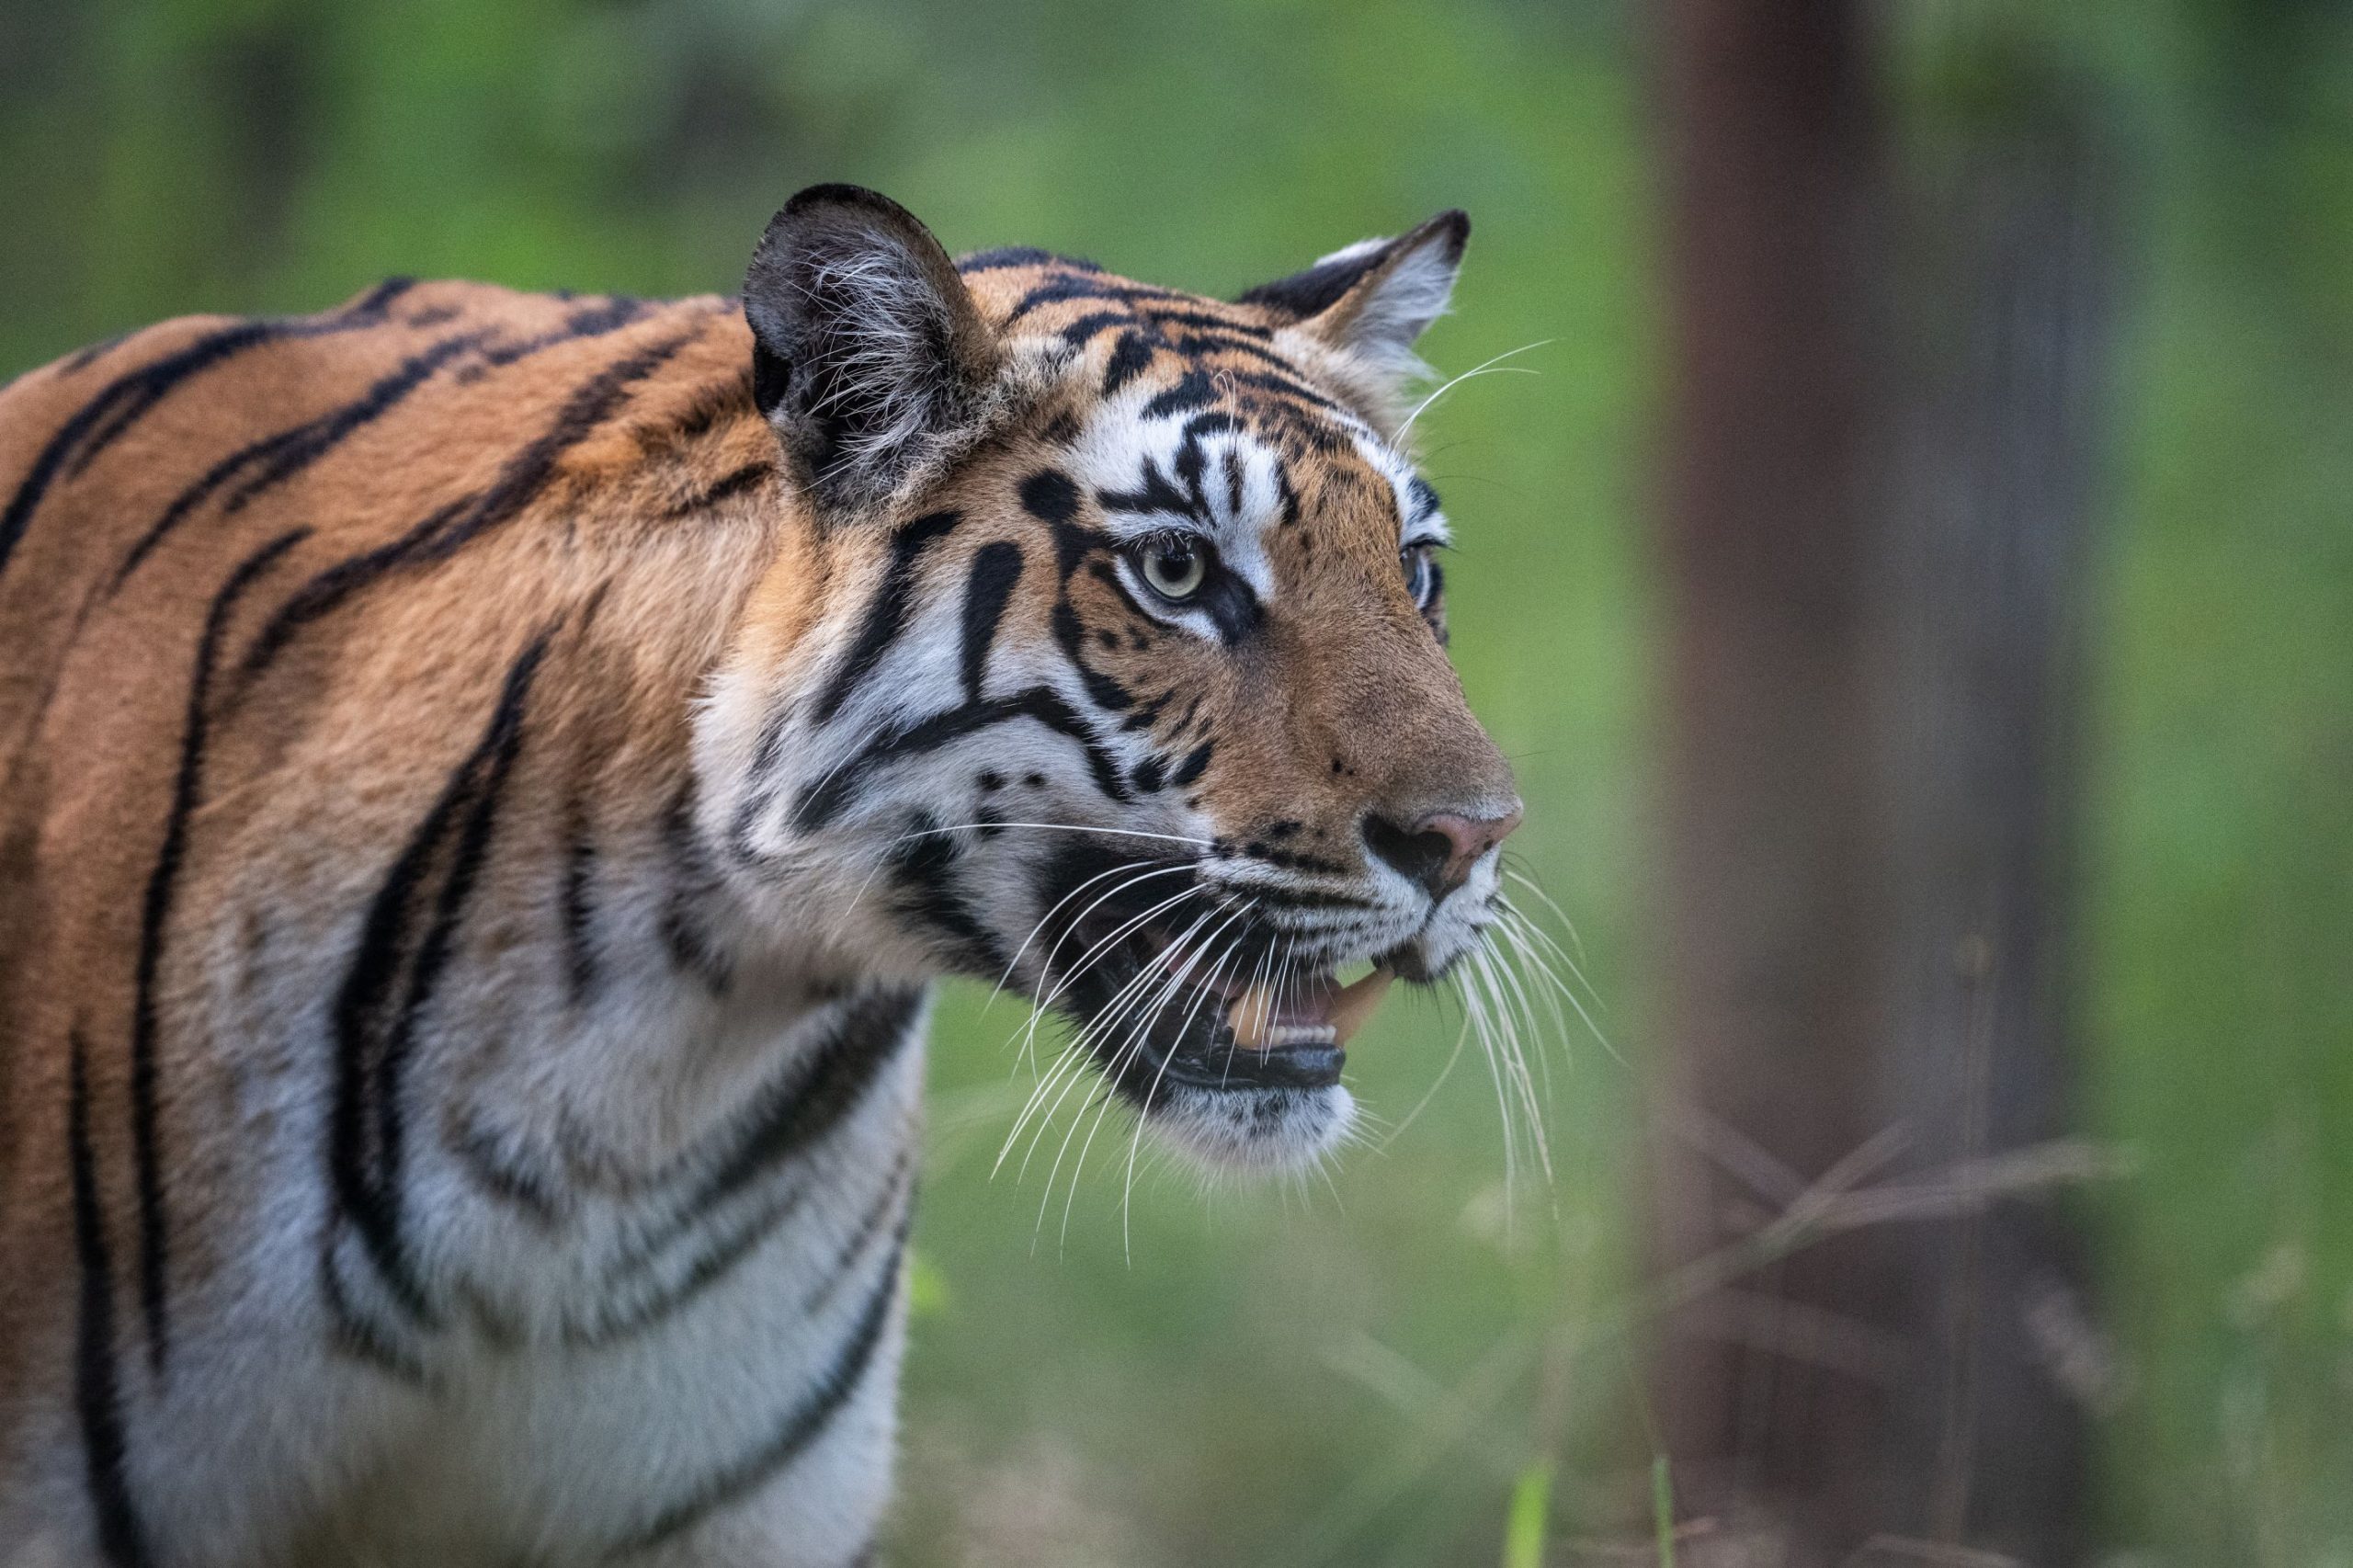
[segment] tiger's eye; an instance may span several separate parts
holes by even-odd
[[[1141,553],[1141,573],[1148,585],[1164,598],[1178,601],[1188,599],[1199,591],[1207,576],[1208,563],[1206,553],[1190,540],[1178,538],[1152,542]]]

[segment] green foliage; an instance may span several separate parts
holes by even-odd
[[[1642,1438],[1619,1364],[1573,1367],[1563,1418],[1540,1406],[1537,1349],[1624,1284],[1645,1011],[1657,582],[1643,531],[1658,374],[1654,148],[1631,8],[1488,0],[1190,0],[1115,8],[1062,0],[665,0],[642,6],[549,0],[167,0],[82,6],[0,0],[0,376],[162,314],[318,308],[393,271],[654,294],[732,290],[767,214],[801,183],[851,178],[905,200],[955,248],[1039,243],[1150,278],[1227,293],[1454,204],[1477,221],[1456,315],[1425,347],[1450,372],[1540,338],[1519,376],[1468,381],[1422,419],[1428,467],[1463,540],[1449,572],[1464,680],[1523,776],[1526,867],[1578,922],[1610,1050],[1574,1038],[1550,1060],[1553,1189],[1503,1173],[1494,1094],[1472,1052],[1402,1136],[1293,1189],[1201,1191],[1146,1149],[1130,1198],[1127,1121],[1108,1117],[1080,1180],[1047,1175],[1082,1090],[1026,1171],[990,1168],[1029,1082],[1013,1005],[954,988],[941,1005],[896,1562],[918,1563],[1427,1563],[1464,1559],[1541,1562],[1548,1527],[1674,1550],[1668,1477]],[[2095,702],[2082,888],[2087,1111],[2097,1133],[2137,1149],[2144,1175],[2101,1207],[2113,1346],[2105,1537],[2171,1562],[2318,1563],[2353,1540],[2353,984],[2344,946],[2353,925],[2353,55],[2336,11],[2230,0],[2099,0],[2078,6],[1995,6],[1978,43],[1939,63],[1934,27],[1894,29],[1904,113],[1982,121],[2061,80],[2091,80],[2116,108],[2132,251],[2099,596],[2085,634]],[[1407,1001],[1353,1053],[1359,1096],[1393,1124],[1432,1090],[1457,1037],[1451,1007]]]

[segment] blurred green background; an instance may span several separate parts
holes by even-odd
[[[1530,799],[1522,858],[1579,928],[1601,1028],[1550,1052],[1551,1182],[1525,1167],[1507,1189],[1495,1093],[1473,1051],[1440,1082],[1459,1016],[1438,1003],[1393,1007],[1353,1059],[1359,1098],[1398,1132],[1297,1187],[1208,1191],[1147,1155],[1122,1226],[1127,1123],[1114,1117],[1077,1181],[993,1165],[1029,1081],[1011,1045],[1020,1009],[955,990],[942,1003],[894,1560],[915,1564],[1494,1562],[1515,1492],[1551,1467],[1552,1561],[1636,1540],[1649,1455],[1625,1309],[1647,1028],[1656,573],[1647,541],[1658,376],[1657,156],[1645,15],[1632,6],[1524,0],[1179,0],[1113,9],[1051,0],[672,0],[660,4],[222,0],[112,6],[0,1],[0,378],[142,322],[188,311],[309,311],[394,271],[653,294],[732,290],[766,216],[802,183],[847,178],[892,193],[958,249],[1041,244],[1150,279],[1226,294],[1455,204],[1477,222],[1456,313],[1424,346],[1449,373],[1532,342],[1517,374],[1467,381],[1422,421],[1427,464],[1462,537],[1451,571],[1458,662]],[[2059,6],[1888,5],[1893,100],[1915,118],[1959,17],[2089,85],[2121,150],[2126,285],[2093,596],[2081,962],[2090,1130],[2137,1153],[2138,1175],[2094,1204],[2120,1380],[2102,1427],[2101,1538],[2130,1563],[2353,1564],[2353,27],[2341,7],[2285,0],[2088,0]]]

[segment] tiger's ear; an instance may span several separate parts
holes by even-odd
[[[1308,270],[1242,293],[1240,302],[1263,305],[1293,317],[1302,329],[1358,359],[1395,388],[1425,369],[1412,352],[1415,340],[1447,308],[1471,226],[1466,213],[1449,209],[1400,237],[1367,239],[1324,257]]]
[[[875,192],[848,185],[819,185],[800,191],[771,219],[749,265],[743,306],[754,337],[754,397],[782,441],[788,459],[822,515],[838,516],[878,506],[968,445],[985,420],[1002,361],[998,346],[938,239],[904,208]]]

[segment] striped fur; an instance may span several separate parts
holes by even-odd
[[[1451,281],[1460,219],[1340,257],[1241,305],[1162,290],[1033,252],[946,261],[895,207],[839,190],[801,199],[762,252],[771,273],[855,281],[801,306],[752,286],[745,301],[539,297],[461,283],[392,283],[308,318],[175,321],[25,376],[0,393],[0,1564],[848,1563],[870,1552],[888,1485],[927,983],[947,972],[1002,978],[1091,1026],[1107,1020],[1086,887],[1159,886],[1218,911],[1233,963],[1378,958],[1428,979],[1477,939],[1495,873],[1435,896],[1366,846],[1367,816],[1508,805],[1511,782],[1445,665],[1435,574],[1414,575],[1437,501],[1393,447],[1396,365]],[[1086,1033],[1111,1080],[1147,1119],[1208,1158],[1283,1165],[1328,1149],[1349,1114],[1338,1085],[1180,1083],[1199,1042],[1155,1017],[1120,1040]],[[1175,528],[1218,552],[1217,594],[1162,604],[1136,578],[1139,546]]]

